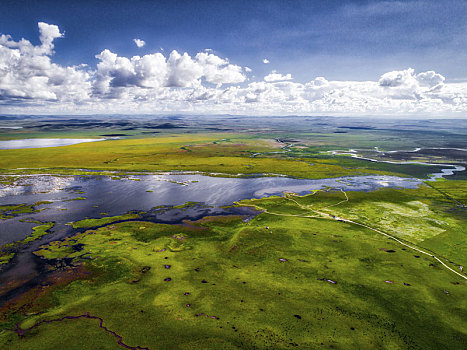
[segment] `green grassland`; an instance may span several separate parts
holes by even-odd
[[[467,282],[461,266],[467,266],[467,181],[442,180],[428,183],[416,189],[382,189],[370,192],[346,192],[330,189],[301,196],[292,194],[240,201],[237,205],[255,207],[259,214],[250,220],[240,216],[206,217],[199,221],[173,225],[146,222],[137,212],[99,218],[86,218],[69,224],[76,231],[72,236],[43,245],[33,253],[47,272],[41,284],[0,304],[0,349],[247,349],[465,349],[467,345]],[[173,129],[157,129],[155,122],[139,121],[128,124],[109,123],[109,128],[73,122],[62,128],[59,122],[26,121],[25,128],[2,133],[0,140],[45,137],[100,137],[105,134],[124,133],[126,138],[51,148],[0,150],[0,174],[0,184],[11,185],[18,179],[13,174],[32,173],[77,174],[109,174],[115,178],[130,173],[169,171],[199,171],[214,176],[280,174],[303,178],[325,178],[352,175],[382,174],[425,178],[440,168],[413,164],[399,165],[373,162],[325,153],[329,150],[355,148],[390,150],[424,147],[467,147],[464,135],[448,122],[434,122],[448,127],[437,131],[424,131],[419,126],[397,127],[375,121],[370,129],[350,122],[343,127],[326,118],[313,126],[300,119],[274,120],[262,129],[256,120],[227,118],[222,132],[208,131],[214,120],[179,119]],[[0,248],[0,266],[6,267],[21,247],[48,234],[55,223],[38,223],[29,237]],[[0,220],[38,211],[39,202],[32,205],[0,206]],[[196,204],[187,203],[174,208],[184,209]]]
[[[435,189],[445,196],[446,198],[451,199],[463,205],[467,205],[467,180],[458,180],[454,181],[448,180],[443,180],[441,181],[432,182],[426,183],[431,187]]]
[[[68,349],[98,348],[105,349],[121,349],[116,334],[126,346],[154,349],[264,349],[320,348],[351,349],[464,349],[467,341],[466,324],[467,298],[466,281],[447,269],[429,256],[424,256],[374,231],[353,224],[332,219],[329,214],[348,216],[399,237],[404,241],[456,263],[464,262],[467,232],[465,208],[435,189],[425,186],[417,190],[386,189],[370,192],[318,191],[303,197],[293,195],[242,201],[241,205],[254,206],[264,211],[246,223],[241,217],[207,217],[199,221],[176,225],[157,224],[138,220],[109,224],[41,247],[35,254],[46,261],[73,260],[73,265],[54,271],[59,277],[46,288],[40,287],[3,307],[0,346],[6,349],[44,349],[59,348],[65,344]],[[443,184],[445,193],[454,192],[456,185],[454,181],[450,186]],[[408,223],[408,216],[414,221],[409,234],[405,233]],[[23,335],[19,337],[12,329],[16,328]],[[107,330],[100,327],[98,317]]]
[[[270,116],[263,118],[243,116],[202,116],[183,115],[175,116],[115,116],[90,115],[81,117],[73,116],[24,116],[4,119],[1,124],[13,126],[22,126],[22,129],[4,129],[0,134],[0,140],[28,138],[94,138],[109,135],[143,138],[158,135],[217,133],[222,130],[247,135],[260,135],[264,138],[292,138],[323,149],[373,148],[377,146],[382,150],[412,149],[418,147],[444,147],[467,148],[465,133],[466,129],[464,120],[432,120],[428,121],[376,118],[364,118],[298,117],[290,116],[285,118]]]
[[[0,173],[32,173],[45,171],[64,174],[80,174],[85,169],[122,172],[129,171],[199,171],[207,173],[219,173],[229,176],[240,174],[278,173],[303,178],[319,178],[367,174],[385,174],[411,176],[422,178],[436,171],[436,167],[411,164],[400,165],[372,162],[340,156],[332,156],[323,152],[336,149],[345,150],[351,148],[373,150],[375,146],[382,150],[409,150],[418,147],[467,147],[461,123],[455,121],[439,120],[430,122],[431,130],[417,121],[377,120],[361,120],[353,118],[317,118],[295,117],[285,118],[269,117],[267,121],[256,118],[225,116],[220,118],[210,117],[179,116],[175,118],[147,116],[121,117],[89,116],[85,118],[35,116],[34,118],[12,118],[12,125],[25,127],[21,129],[3,131],[0,135],[0,140],[28,138],[101,138],[105,135],[121,135],[124,139],[81,144],[71,146],[35,149],[0,150]],[[462,178],[462,174],[456,174],[456,178]]]
[[[91,169],[103,171],[152,171],[197,171],[209,173],[220,173],[229,175],[246,174],[280,174],[303,178],[324,178],[351,175],[374,174],[382,174],[425,177],[434,168],[420,165],[391,165],[354,159],[350,160],[337,157],[318,155],[315,148],[289,155],[281,148],[283,145],[271,139],[266,139],[254,135],[250,136],[243,134],[226,134],[200,133],[190,135],[178,134],[157,137],[101,141],[97,145],[93,143],[84,143],[71,146],[29,149],[0,150],[0,171],[10,173],[21,173],[48,172],[68,174],[79,173],[84,169]]]
[[[389,234],[408,243],[413,244],[450,259],[462,266],[467,265],[467,209],[456,200],[433,188],[441,185],[446,193],[456,193],[466,182],[458,181],[441,181],[435,183],[431,182],[417,189],[406,189],[402,190],[388,189],[382,189],[370,192],[316,191],[310,195],[300,197],[296,196],[276,199],[257,199],[242,201],[242,205],[251,205],[261,210],[282,215],[284,210],[291,207],[287,214],[322,217],[327,218],[331,215],[358,222]]]
[[[54,226],[54,222],[44,223],[35,221],[34,223],[41,224],[32,228],[32,233],[22,240],[3,245],[0,245],[0,268],[10,262],[16,254],[16,251],[22,246],[40,238],[49,233],[49,230]],[[38,209],[39,206],[51,203],[50,201],[40,201],[30,205],[25,204],[7,205],[0,205],[0,225],[2,220],[9,219],[22,214],[36,213],[43,209]]]

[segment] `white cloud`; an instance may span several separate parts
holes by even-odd
[[[167,65],[165,57],[160,53],[151,54],[141,57],[136,55],[130,59],[124,57],[120,57],[116,54],[106,49],[96,56],[100,61],[97,66],[97,69],[93,83],[93,90],[95,95],[106,95],[109,97],[118,97],[124,88],[130,87],[149,88],[156,88],[167,85]]]
[[[120,57],[116,54],[106,49],[96,56],[100,61],[97,66],[97,70],[93,84],[95,94],[110,97],[119,97],[122,92],[122,88],[134,87],[145,88],[177,87],[181,88],[198,87],[202,84],[201,79],[220,87],[224,84],[229,84],[242,82],[246,79],[240,66],[230,64],[228,61],[217,56],[203,52],[198,54],[193,58],[186,53],[181,54],[174,50],[170,54],[167,60],[162,53],[149,54],[142,56],[133,56],[132,58]]]
[[[235,65],[229,64],[228,60],[219,58],[219,57],[212,54],[198,53],[195,57],[197,61],[203,68],[203,73],[205,78],[207,82],[215,84],[219,86],[219,87],[223,84],[232,84],[244,82],[246,78],[242,72],[242,67]]]
[[[138,48],[141,48],[145,46],[146,44],[147,43],[143,40],[137,38],[133,39],[133,40]]]
[[[433,71],[422,72],[415,75],[414,69],[409,68],[406,70],[389,72],[382,75],[379,81],[379,85],[384,88],[387,94],[392,97],[398,99],[420,99],[431,89],[441,89],[445,80],[444,76]]]
[[[73,101],[78,102],[88,99],[90,90],[89,75],[84,66],[63,67],[53,63],[49,56],[53,54],[53,40],[63,36],[57,26],[39,22],[39,28],[41,45],[37,46],[32,45],[30,41],[23,39],[16,42],[8,35],[0,35],[0,100],[9,102],[21,100],[36,102],[40,100]]]
[[[59,27],[55,25],[51,25],[43,22],[39,22],[38,25],[40,34],[39,38],[42,44],[41,46],[44,50],[45,55],[46,54],[51,54],[54,47],[53,43],[54,39],[58,38],[63,37],[63,34],[59,32]]]
[[[282,75],[278,73],[275,72],[277,71],[274,71],[268,75],[264,77],[264,80],[268,82],[283,81],[288,80],[292,80],[292,78],[291,74]]]
[[[0,113],[163,113],[168,112],[250,114],[290,114],[381,115],[414,114],[464,117],[467,112],[467,82],[447,83],[442,75],[433,71],[415,72],[412,68],[385,73],[376,81],[329,81],[323,77],[318,77],[307,83],[292,82],[290,74],[283,75],[274,71],[261,81],[246,82],[245,72],[250,73],[251,69],[233,64],[208,50],[192,56],[173,51],[167,56],[160,52],[141,56],[123,57],[107,49],[95,56],[99,61],[95,68],[84,65],[65,67],[52,62],[55,39],[63,37],[58,27],[44,23],[39,23],[40,45],[34,45],[26,39],[15,41],[8,35],[0,35]]]
[[[203,68],[194,61],[186,52],[182,56],[175,50],[171,52],[171,53],[167,61],[168,71],[168,80],[166,86],[169,87],[188,87],[198,85],[200,85],[198,80],[203,74]]]
[[[431,88],[438,86],[444,83],[445,77],[433,71],[426,71],[428,72],[423,72],[416,75],[417,80],[421,86],[427,86]]]
[[[386,73],[382,75],[379,81],[379,85],[385,87],[415,87],[419,84],[414,73],[414,69],[410,68],[409,69],[400,71],[393,71]]]
[[[264,58],[263,61],[264,65],[265,64],[271,63],[270,62],[268,59]]]

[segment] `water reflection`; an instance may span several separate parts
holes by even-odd
[[[204,215],[218,215],[224,213],[225,209],[220,208],[239,200],[280,194],[284,191],[306,194],[313,190],[329,187],[346,190],[368,191],[383,187],[416,188],[421,182],[420,180],[388,176],[365,176],[310,180],[281,177],[227,178],[188,174],[158,174],[126,177],[118,179],[107,176],[71,176],[31,175],[22,177],[16,186],[0,186],[0,204],[32,204],[41,201],[48,201],[52,203],[40,205],[41,212],[24,215],[35,220],[57,222],[56,229],[68,222],[80,220],[86,217],[99,218],[104,213],[111,216],[120,215],[131,210],[147,211],[158,206],[176,206],[189,202],[204,203],[184,211],[169,210],[153,218],[160,221],[171,222],[183,219],[198,218]],[[9,225],[0,224],[0,244],[24,238],[30,231],[25,231],[20,225],[14,226],[21,217],[3,221]]]
[[[35,139],[22,139],[14,140],[0,141],[0,149],[16,149],[33,148],[54,147],[65,146],[70,145],[87,142],[92,142],[106,140],[104,139],[73,139],[59,138],[55,139],[43,138],[39,138]]]

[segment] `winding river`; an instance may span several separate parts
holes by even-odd
[[[430,163],[426,162],[412,161],[397,161],[383,160],[366,157],[364,157],[358,154],[358,150],[354,149],[350,149],[347,151],[338,150],[328,151],[333,155],[347,155],[357,159],[368,160],[366,161],[385,163],[398,165],[405,164],[414,164],[432,166],[436,166],[443,167],[439,172],[433,173],[429,175],[429,179],[426,181],[435,181],[445,176],[449,176],[454,175],[455,172],[461,172],[466,170],[465,166],[456,164]],[[413,150],[409,151],[396,150],[392,151],[383,152],[379,150],[375,146],[374,152],[382,154],[387,153],[387,154],[406,153],[415,153],[419,152],[423,150],[422,148],[417,148]],[[465,151],[467,157],[467,150],[462,149],[440,148],[435,149],[455,150],[460,151]],[[370,150],[360,150],[368,152]]]

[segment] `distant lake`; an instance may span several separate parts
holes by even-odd
[[[89,142],[101,141],[105,139],[76,139],[58,138],[54,139],[48,138],[39,138],[37,139],[20,139],[14,140],[0,141],[0,149],[15,149],[34,148],[55,147],[71,145],[80,143]]]

